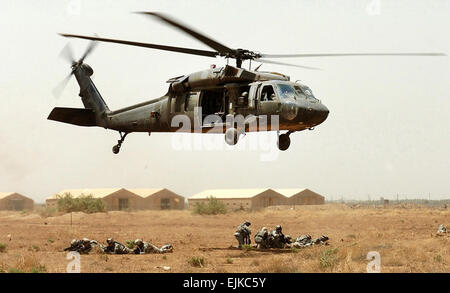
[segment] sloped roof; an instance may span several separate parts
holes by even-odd
[[[309,191],[313,193],[323,197],[323,196],[317,193],[306,188],[298,188],[296,189],[273,189],[277,192],[280,193],[289,198],[300,193],[305,191]]]
[[[124,188],[107,188],[105,189],[69,189],[63,190],[58,193],[47,198],[48,199],[56,199],[57,194],[58,195],[62,195],[61,196],[67,193],[69,193],[74,197],[78,197],[82,195],[91,195],[95,198],[103,198],[109,195],[122,189]]]
[[[26,196],[25,196],[22,194],[15,192],[0,192],[0,200],[5,198],[14,194],[16,194],[20,196],[24,197],[28,199],[29,199],[33,200],[32,199]]]
[[[262,188],[258,189],[215,189],[205,190],[190,197],[188,198],[191,199],[205,199],[212,196],[213,197],[220,199],[245,198],[251,198],[271,189],[265,188]]]
[[[13,192],[0,192],[0,199],[2,199],[15,193]]]
[[[164,189],[165,188],[153,188],[149,189],[127,189],[127,190],[140,196],[144,198],[148,197]]]

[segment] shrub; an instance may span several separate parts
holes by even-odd
[[[337,252],[337,248],[334,249],[330,248],[323,251],[322,252],[320,259],[319,258],[320,267],[324,269],[327,268],[332,268],[338,261]]]
[[[228,257],[227,256],[226,263],[228,264],[232,264],[233,262],[232,258]]]
[[[251,245],[245,244],[241,246],[241,249],[245,251],[250,251],[254,249],[255,248]]]
[[[33,273],[46,273],[47,271],[46,267],[44,266],[46,265],[42,265],[40,264],[32,268],[30,272]]]
[[[37,213],[42,217],[45,218],[53,216],[56,214],[57,210],[56,208],[45,207],[41,207],[36,209]]]
[[[25,273],[25,272],[19,269],[15,268],[9,268],[8,271],[8,273]]]
[[[205,259],[202,257],[195,257],[195,256],[188,259],[188,262],[191,266],[196,267],[203,267],[205,262]]]
[[[195,203],[193,210],[193,213],[196,214],[205,215],[203,214],[209,215],[224,214],[227,212],[225,204],[214,197],[208,197],[208,199],[206,203],[202,202],[198,203]]]
[[[135,245],[134,240],[126,240],[126,246],[130,249],[134,249],[135,247]]]
[[[0,253],[3,252],[7,251],[6,250],[7,245],[3,243],[0,243]]]
[[[441,262],[442,258],[441,255],[437,254],[434,258],[435,261],[437,262]]]
[[[82,212],[89,213],[104,212],[106,211],[106,207],[104,203],[101,199],[97,199],[90,195],[83,195],[83,194],[79,197],[74,198],[70,193],[65,193],[63,196],[57,195],[58,200],[57,205],[59,211],[68,212]]]

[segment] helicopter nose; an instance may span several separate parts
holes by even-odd
[[[314,112],[313,116],[312,121],[315,125],[318,125],[324,122],[327,118],[329,114],[329,110],[325,105],[321,104],[317,105],[313,110]]]

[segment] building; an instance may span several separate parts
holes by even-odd
[[[46,203],[47,207],[56,207],[57,203],[57,196],[59,195],[70,194],[74,197],[86,196],[90,195],[95,198],[101,199],[105,204],[107,210],[136,210],[142,208],[142,204],[143,198],[140,196],[126,189],[122,188],[110,188],[108,189],[72,189],[64,190],[46,199]]]
[[[180,210],[185,208],[185,198],[165,188],[161,188],[157,189],[130,189],[128,190],[138,195],[143,198],[141,205],[141,209],[156,210]]]
[[[287,198],[283,195],[271,189],[217,189],[215,190],[205,190],[188,198],[189,208],[193,208],[196,203],[207,202],[209,197],[213,197],[224,203],[229,210],[256,210],[271,206],[287,204]]]
[[[4,193],[0,192],[0,210],[30,210],[34,208],[34,202],[32,199],[25,196],[21,194],[13,192],[6,192]]]
[[[325,203],[325,197],[306,188],[302,189],[275,189],[275,191],[280,192],[278,193],[282,194],[288,198],[288,204],[293,206],[298,205],[321,205]]]

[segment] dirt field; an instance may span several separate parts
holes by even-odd
[[[174,244],[174,253],[162,255],[103,255],[96,250],[81,257],[81,272],[167,272],[159,267],[170,266],[169,272],[320,272],[366,272],[367,263],[366,256],[369,251],[378,251],[381,256],[381,272],[450,272],[450,233],[437,237],[435,233],[440,223],[450,227],[450,211],[446,209],[419,207],[351,207],[334,204],[321,206],[302,206],[295,209],[273,209],[257,212],[238,212],[215,216],[193,215],[188,211],[109,212],[89,215],[81,213],[73,213],[73,226],[70,226],[70,215],[43,218],[36,213],[0,212],[0,271],[6,272],[15,270],[26,271],[65,272],[69,262],[63,249],[68,246],[72,238],[88,237],[104,243],[109,236],[121,242],[132,239],[141,238],[158,246],[167,243]],[[283,252],[233,250],[228,247],[238,244],[233,236],[236,226],[248,218],[252,223],[252,243],[255,232],[263,226],[272,228],[278,224],[282,224],[284,233],[296,237],[302,234],[310,234],[313,238],[324,234],[330,237],[330,245],[311,247]],[[204,258],[203,267],[195,267],[187,262],[193,257]],[[7,244],[2,253],[1,243]]]

